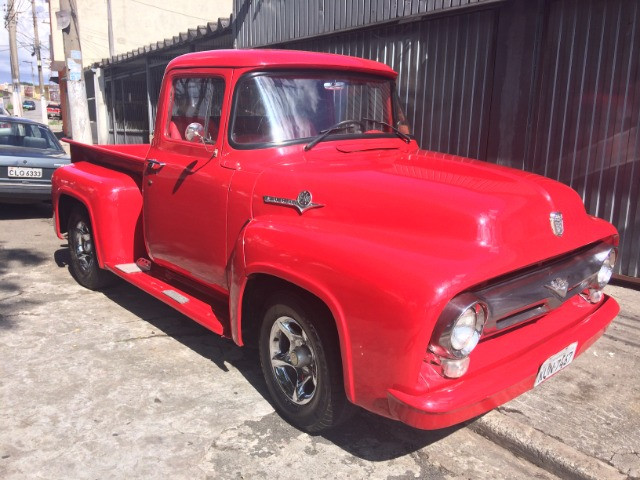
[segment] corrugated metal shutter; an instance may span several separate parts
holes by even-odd
[[[606,219],[616,225],[621,235],[620,259],[616,273],[638,277],[640,273],[640,2],[624,0],[556,0],[548,3],[543,35],[542,52],[536,99],[536,106],[529,152],[525,161],[525,169],[548,176],[568,184],[579,192],[589,213]]]
[[[234,17],[236,21],[236,39],[238,48],[258,47],[276,43],[288,42],[315,36],[416,16],[446,12],[457,9],[470,7],[504,0],[304,0],[234,0]]]

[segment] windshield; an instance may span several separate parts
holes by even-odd
[[[264,146],[308,140],[321,134],[341,122],[353,119],[353,124],[332,134],[362,137],[386,135],[393,135],[391,125],[396,125],[404,119],[394,98],[394,83],[391,79],[340,72],[296,72],[292,73],[271,73],[246,76],[239,81],[236,89],[231,132],[231,143],[241,148]]]

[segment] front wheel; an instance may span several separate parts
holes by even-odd
[[[77,208],[73,210],[69,217],[68,228],[68,240],[70,252],[70,270],[72,275],[80,285],[92,290],[103,288],[115,282],[115,277],[109,272],[100,268],[97,259],[95,248],[95,241],[88,214],[84,209]]]
[[[337,336],[331,319],[314,304],[295,294],[285,293],[273,296],[264,312],[259,344],[261,367],[275,407],[282,417],[298,428],[308,432],[319,432],[333,427],[345,420],[351,409],[344,391],[342,371]]]

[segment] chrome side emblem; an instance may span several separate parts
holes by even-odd
[[[567,279],[560,278],[556,278],[549,284],[544,286],[550,290],[560,298],[563,299],[566,297],[569,287],[569,283]]]
[[[564,228],[563,217],[561,212],[552,212],[550,215],[550,220],[551,226],[553,233],[557,236],[562,236],[564,232]]]
[[[265,203],[292,207],[296,208],[299,212],[301,214],[310,209],[323,207],[325,205],[314,203],[312,201],[312,196],[311,192],[305,190],[305,191],[300,192],[295,200],[286,198],[270,196],[263,196],[263,200]]]

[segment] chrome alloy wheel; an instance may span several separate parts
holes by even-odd
[[[310,344],[306,333],[297,321],[287,316],[282,316],[275,321],[271,329],[269,349],[272,369],[276,381],[289,400],[298,405],[305,405],[313,399],[317,385],[317,368],[315,356]]]
[[[79,221],[76,226],[73,232],[75,247],[75,252],[81,269],[86,272],[92,267],[94,255],[93,252],[93,243],[89,226],[83,221]]]

